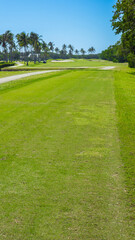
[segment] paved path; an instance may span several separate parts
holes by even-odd
[[[16,62],[16,65],[8,67],[10,68],[14,68],[23,66],[25,64],[19,63],[21,62]]]
[[[60,70],[44,70],[46,71],[41,71],[28,73],[16,75],[2,78],[0,78],[0,84],[11,81],[20,79],[31,76],[36,75],[43,74],[51,72],[62,71]],[[115,68],[115,66],[107,66],[105,67],[104,67],[98,69],[106,70],[110,70]],[[81,67],[83,68],[87,68],[85,69],[90,68],[99,68],[97,67]],[[23,64],[18,63],[18,64],[23,65]],[[80,66],[79,68],[81,68]]]
[[[36,75],[43,74],[47,73],[61,71],[59,70],[47,70],[45,71],[41,71],[28,73],[16,75],[2,78],[0,78],[0,84],[11,81],[20,79],[31,76]]]

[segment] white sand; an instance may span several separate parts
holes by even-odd
[[[65,62],[74,62],[74,60],[52,60],[51,62],[55,63],[60,62],[60,63]]]
[[[103,67],[100,69],[105,70],[110,70],[115,68],[115,66],[105,66],[107,67]]]

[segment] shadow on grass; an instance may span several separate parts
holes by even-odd
[[[128,74],[135,76],[135,72],[128,72]]]

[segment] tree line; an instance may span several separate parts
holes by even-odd
[[[100,57],[104,59],[119,62],[123,62],[128,61],[129,67],[134,67],[135,69],[135,0],[117,0],[116,4],[113,6],[114,10],[112,20],[111,19],[113,30],[115,30],[116,35],[117,34],[121,34],[121,38],[120,41],[115,44],[116,45],[111,46],[100,54]]]
[[[128,50],[122,47],[124,46],[121,43],[121,41],[118,41],[115,45],[111,45],[105,50],[101,52],[100,57],[102,59],[115,62],[119,62],[122,63],[127,62]]]
[[[19,60],[23,60],[28,63],[30,61],[34,61],[35,64],[37,60],[38,61],[45,60],[49,58],[69,58],[74,57],[78,58],[83,57],[87,58],[92,57],[92,56],[96,58],[98,56],[93,53],[95,53],[95,49],[94,47],[90,47],[87,51],[87,53],[82,47],[80,50],[76,49],[70,44],[69,45],[63,44],[62,49],[54,46],[56,45],[52,42],[47,43],[43,40],[42,36],[34,32],[29,33],[21,32],[14,36],[12,32],[8,30],[3,34],[0,35],[0,45],[1,49],[0,54],[0,60],[9,61]],[[85,54],[88,53],[87,55]]]

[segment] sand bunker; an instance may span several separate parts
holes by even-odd
[[[74,60],[52,60],[51,62],[55,63],[60,62],[60,63],[65,62],[74,62]]]
[[[110,70],[115,68],[115,66],[109,66],[101,68],[103,70]]]

